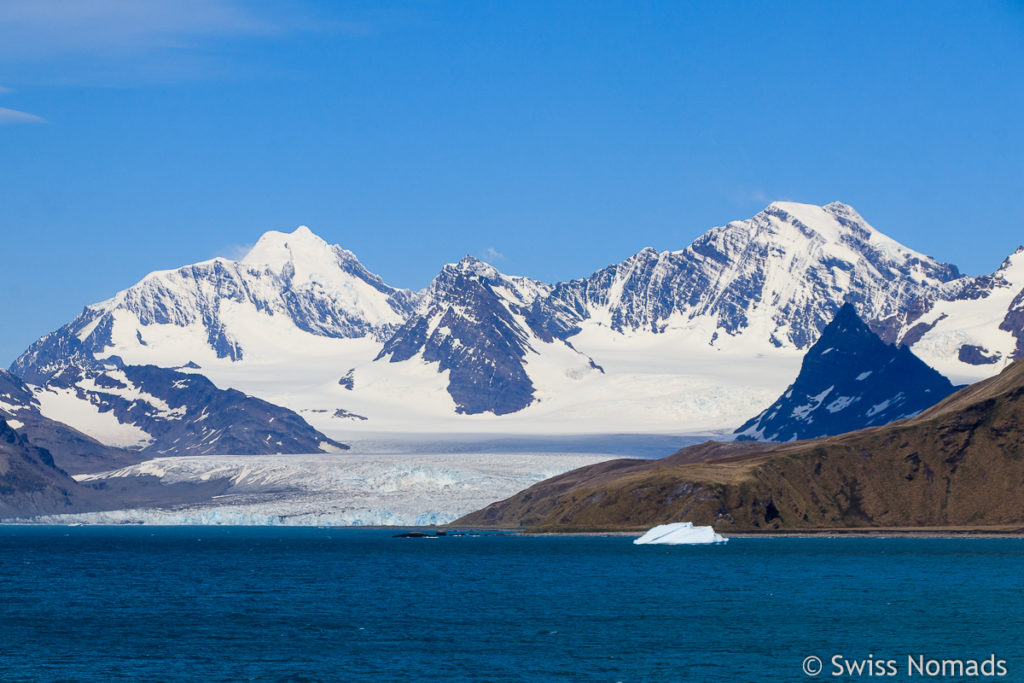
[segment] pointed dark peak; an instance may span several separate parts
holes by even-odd
[[[835,315],[831,324],[843,327],[850,327],[855,328],[860,327],[867,328],[866,324],[861,319],[852,303],[846,302],[840,308]]]
[[[852,303],[847,302],[843,304],[835,314],[832,320],[825,326],[819,339],[818,344],[823,340],[827,343],[835,342],[844,345],[844,338],[851,336],[860,338],[877,336],[857,313],[856,309]]]
[[[652,247],[646,247],[626,259],[621,263],[610,266],[609,270],[618,272],[624,274],[631,273],[630,277],[637,277],[638,274],[646,273],[658,262],[662,254]]]
[[[888,345],[870,329],[860,317],[851,303],[845,303],[837,312],[830,323],[826,325],[817,341],[808,350],[802,363],[806,367],[809,363],[812,365],[828,356],[827,363],[830,367],[838,367],[841,363],[840,359],[846,359],[855,364],[857,359],[871,353],[881,353]]]
[[[852,304],[845,303],[804,356],[799,375],[794,382],[771,406],[736,430],[738,438],[785,441],[838,434],[866,427],[885,424],[917,413],[949,395],[954,389],[949,380],[917,358],[908,348],[887,344],[870,329],[857,314]]]

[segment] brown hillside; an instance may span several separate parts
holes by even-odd
[[[80,494],[83,488],[64,472],[56,467],[49,451],[31,445],[25,436],[12,429],[5,420],[0,419],[0,517],[59,512],[70,508]]]
[[[660,461],[616,460],[584,468],[541,482],[509,499],[490,505],[455,522],[461,525],[513,527],[539,531],[638,530],[677,520],[712,525],[720,531],[859,529],[902,527],[1024,528],[1024,362],[1017,361],[999,375],[959,391],[917,417],[838,436],[784,444],[711,442],[687,448]]]

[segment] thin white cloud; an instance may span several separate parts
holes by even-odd
[[[29,113],[6,108],[0,107],[0,125],[16,124],[21,123],[45,123],[46,119]]]
[[[506,261],[507,257],[503,254],[493,247],[486,247],[481,253],[482,259],[486,261]]]
[[[240,261],[250,252],[255,245],[252,242],[247,244],[239,244],[229,245],[219,249],[216,255],[234,261]]]
[[[3,86],[0,86],[0,94],[9,94],[15,92],[11,89]]]
[[[73,55],[107,55],[149,53],[163,49],[190,49],[203,38],[237,36],[266,36],[297,31],[323,31],[354,34],[372,33],[372,25],[366,22],[346,21],[323,17],[318,4],[297,3],[293,0],[275,3],[251,3],[237,0],[0,0],[0,58],[43,59]]]
[[[18,58],[43,58],[88,53],[107,54],[128,51],[149,51],[163,47],[175,47],[195,36],[223,34],[256,34],[273,32],[273,25],[258,19],[230,0],[74,0],[40,0],[7,2],[0,0],[0,55]]]
[[[18,69],[19,82],[53,85],[130,85],[218,79],[248,72],[245,61],[231,58],[235,51],[224,47],[232,41],[264,40],[295,33],[335,33],[353,36],[373,34],[376,22],[340,20],[331,4],[297,0],[271,0],[255,3],[244,0],[0,0],[0,67]]]
[[[738,205],[746,206],[751,204],[766,205],[778,198],[772,196],[769,192],[763,189],[755,187],[753,189],[749,186],[729,186],[722,189],[723,194],[730,201]]]

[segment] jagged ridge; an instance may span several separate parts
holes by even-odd
[[[551,285],[504,275],[480,261],[446,266],[427,290],[417,293],[392,288],[362,266],[351,252],[327,244],[303,227],[292,233],[268,232],[241,262],[219,259],[152,275],[106,302],[88,307],[77,319],[32,345],[11,367],[29,384],[41,385],[65,368],[120,352],[136,364],[184,365],[192,348],[212,350],[216,357],[244,365],[251,346],[291,330],[301,334],[281,343],[299,359],[311,339],[373,339],[380,343],[365,359],[392,363],[425,362],[448,377],[456,412],[508,414],[535,404],[541,382],[531,361],[542,355],[573,364],[594,354],[575,343],[580,331],[605,328],[632,338],[683,330],[691,342],[757,355],[767,345],[789,350],[809,348],[839,306],[849,302],[884,341],[912,346],[934,368],[974,378],[989,375],[1024,350],[1024,254],[1013,254],[994,275],[973,278],[897,243],[871,227],[851,208],[838,202],[821,207],[778,201],[751,219],[711,229],[683,250],[662,252],[648,249],[582,279]],[[362,360],[346,358],[331,383],[346,369]],[[977,324],[978,310],[983,310],[987,322]],[[592,368],[606,362],[595,355]]]

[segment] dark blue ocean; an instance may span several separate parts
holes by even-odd
[[[1012,539],[735,539],[725,546],[691,547],[632,546],[630,538],[481,536],[423,540],[392,538],[392,531],[292,528],[0,527],[0,679],[7,681],[746,681],[810,681],[803,671],[805,657],[819,657],[823,680],[1024,680],[1024,541]],[[930,674],[941,659],[980,663],[988,658],[1003,662],[1004,675]],[[864,664],[860,674],[834,676],[836,655],[842,666]],[[926,674],[907,675],[908,656],[926,667]]]

